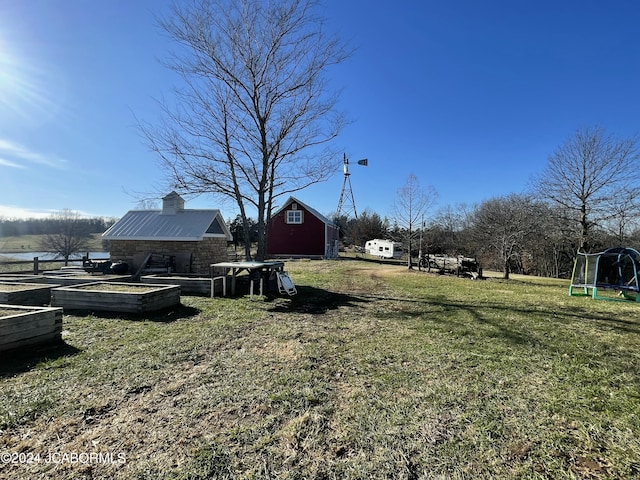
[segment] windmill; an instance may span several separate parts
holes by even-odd
[[[360,239],[357,211],[350,177],[349,166],[349,160],[344,153],[344,179],[336,213],[336,217],[337,219],[344,215],[349,219],[352,213],[356,221],[356,231],[354,235],[354,243],[359,247]],[[362,159],[357,161],[357,164],[363,166],[368,166],[368,159]]]

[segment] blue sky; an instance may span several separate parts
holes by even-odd
[[[336,143],[352,161],[368,157],[369,167],[351,166],[351,177],[358,213],[367,208],[386,216],[410,172],[425,186],[432,185],[439,194],[437,207],[477,203],[489,198],[524,191],[530,178],[544,168],[548,156],[580,127],[600,125],[610,133],[627,138],[640,132],[640,3],[632,0],[609,1],[591,0],[534,1],[502,0],[403,1],[399,2],[326,0],[323,7],[330,26],[356,49],[353,57],[331,71],[332,87],[342,89],[340,107],[352,120]],[[158,61],[172,46],[157,26],[153,15],[167,10],[169,0],[0,0],[0,217],[37,216],[66,208],[92,215],[119,217],[136,205],[138,193],[151,191],[164,180],[156,158],[146,147],[136,129],[136,117],[153,122],[158,114],[154,99],[169,95],[175,79]],[[343,179],[341,170],[329,181],[297,193],[298,198],[325,214],[336,210]],[[235,215],[234,207],[209,196],[187,200],[190,208],[221,208],[226,218]]]

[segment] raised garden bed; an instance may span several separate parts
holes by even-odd
[[[87,284],[76,285],[54,288],[51,293],[51,306],[60,306],[66,309],[123,312],[128,313],[140,313],[158,310],[180,304],[180,287],[176,285],[167,285],[163,286],[148,284],[115,283],[107,282],[95,282]]]
[[[33,283],[3,282],[0,282],[0,304],[25,305],[33,306],[42,305],[48,305],[50,302],[52,285]]]
[[[0,304],[0,352],[41,344],[50,343],[61,340],[63,310],[60,308],[20,306]]]
[[[0,282],[10,282],[33,283],[46,284],[48,279],[41,275],[25,274],[0,274]]]
[[[98,274],[94,275],[88,274],[71,274],[60,273],[56,274],[45,274],[46,282],[50,284],[55,284],[63,286],[68,286],[94,283],[98,281],[103,282],[127,282],[131,280],[131,275],[108,275]]]
[[[182,274],[158,274],[156,275],[145,275],[141,277],[141,281],[148,284],[179,285],[181,288],[181,293],[187,295],[203,295],[210,296],[211,292],[211,277],[193,276]],[[222,286],[220,282],[216,282],[216,294],[222,294]]]

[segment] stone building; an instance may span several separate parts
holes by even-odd
[[[184,199],[174,191],[163,198],[163,206],[161,210],[133,210],[128,212],[103,234],[103,239],[110,241],[110,258],[112,262],[127,262],[130,273],[135,273],[147,259],[147,267],[152,259],[163,259],[175,273],[186,273],[209,274],[209,264],[227,261],[227,242],[233,238],[225,223],[220,211],[216,209],[184,209]]]

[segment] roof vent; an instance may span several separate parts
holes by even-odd
[[[163,202],[162,215],[175,215],[180,211],[184,210],[184,199],[178,194],[174,191],[162,198]]]

